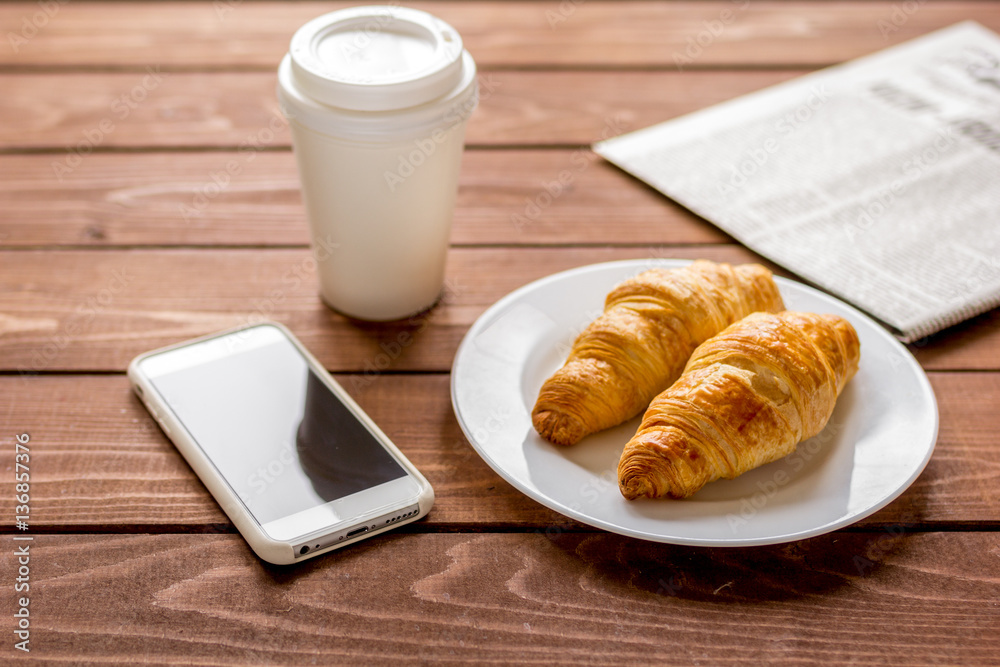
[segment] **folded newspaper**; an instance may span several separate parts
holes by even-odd
[[[668,122],[595,144],[594,151],[715,224],[763,256],[874,315],[908,343],[1000,305],[1000,37],[975,22],[965,22],[878,53],[836,66]]]

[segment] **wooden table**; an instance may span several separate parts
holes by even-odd
[[[971,18],[1000,31],[1000,2],[672,2],[573,0],[415,3],[458,28],[482,70],[483,99],[470,124],[444,302],[411,326],[412,344],[384,355],[404,326],[352,324],[318,302],[289,135],[275,103],[275,67],[296,27],[342,3],[49,1],[0,3],[0,435],[3,478],[2,658],[70,663],[316,664],[364,661],[573,664],[998,664],[1000,648],[1000,415],[1000,310],[910,346],[936,390],[942,419],[937,449],[925,472],[897,501],[853,527],[802,542],[759,548],[694,548],[642,542],[588,528],[547,509],[513,489],[479,459],[457,426],[449,398],[449,367],[461,337],[484,309],[514,288],[559,270],[606,260],[652,256],[760,262],[733,239],[588,153],[592,141],[671,118]],[[141,351],[263,317],[288,324],[436,486],[437,504],[427,520],[295,567],[270,567],[258,560],[128,388],[123,369]],[[30,520],[27,532],[15,529],[14,437],[30,436]],[[30,595],[30,655],[14,649],[17,599]],[[29,593],[15,593],[19,546],[30,545]],[[570,185],[548,201],[541,193],[567,169]]]

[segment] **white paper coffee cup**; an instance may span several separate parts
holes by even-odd
[[[466,123],[478,102],[475,64],[453,27],[425,12],[394,6],[369,6],[336,11],[311,20],[294,34],[289,51],[279,67],[278,98],[290,125],[317,266],[321,297],[328,305],[350,317],[382,322],[404,318],[432,306],[441,294]]]

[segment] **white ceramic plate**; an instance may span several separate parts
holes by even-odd
[[[479,318],[461,343],[452,370],[452,402],[461,427],[478,454],[504,479],[541,504],[588,525],[646,540],[701,546],[745,546],[779,543],[819,535],[856,522],[887,505],[913,482],[928,462],[936,442],[938,422],[936,401],[926,375],[909,352],[874,321],[851,306],[807,286],[783,278],[776,279],[788,309],[842,315],[856,328],[861,342],[860,370],[843,392],[824,432],[802,443],[793,454],[734,479],[712,482],[689,499],[626,501],[618,490],[616,469],[621,450],[638,426],[640,416],[618,427],[589,436],[573,447],[563,448],[548,443],[534,432],[529,415],[542,383],[564,362],[575,336],[603,311],[604,297],[617,282],[654,266],[684,266],[684,260],[635,260],[585,266],[536,281],[504,297]]]

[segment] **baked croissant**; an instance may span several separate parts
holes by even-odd
[[[533,426],[541,436],[559,445],[572,445],[589,434],[620,424],[640,413],[654,396],[668,387],[680,375],[689,356],[699,344],[746,315],[757,310],[780,311],[785,307],[769,270],[757,264],[734,266],[699,260],[682,268],[648,270],[617,285],[606,298],[604,312],[576,338],[566,363],[542,387],[532,413]]]
[[[697,347],[679,380],[651,402],[635,435],[624,447],[618,469],[620,491],[628,499],[690,496],[707,483],[720,478],[729,479],[792,453],[799,442],[820,433],[831,416],[838,394],[857,371],[860,352],[858,336],[848,321],[838,316],[787,311],[779,314],[754,313]]]

